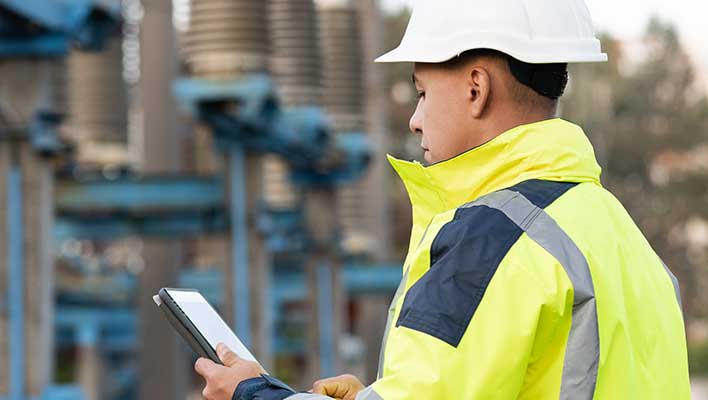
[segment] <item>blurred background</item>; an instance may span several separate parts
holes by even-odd
[[[0,399],[141,399],[198,399],[203,382],[191,371],[195,356],[167,323],[150,298],[162,287],[196,287],[212,302],[267,370],[303,391],[317,378],[348,372],[368,383],[374,380],[388,306],[399,281],[411,223],[410,207],[404,189],[385,162],[385,153],[408,159],[420,159],[419,139],[406,133],[416,100],[409,65],[374,65],[372,59],[398,44],[409,18],[408,1],[400,0],[0,0],[0,235]],[[560,115],[585,127],[603,168],[603,183],[618,196],[681,283],[694,399],[708,399],[708,292],[708,58],[706,7],[691,0],[666,2],[586,0],[610,58],[609,64],[574,67]]]

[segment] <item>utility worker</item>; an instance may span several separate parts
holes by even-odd
[[[296,394],[261,370],[258,365],[241,360],[222,346],[218,349],[226,367],[201,359],[195,369],[206,378],[206,399],[272,399],[414,399],[690,399],[685,334],[677,282],[616,198],[602,187],[593,148],[580,127],[556,117],[558,102],[567,83],[567,63],[607,61],[593,32],[590,15],[583,0],[421,0],[416,3],[401,46],[379,58],[378,62],[415,62],[413,79],[420,98],[409,129],[421,137],[427,167],[415,162],[389,159],[409,192],[413,210],[413,227],[401,285],[391,306],[378,379],[367,388],[350,375],[315,382],[313,393]]]

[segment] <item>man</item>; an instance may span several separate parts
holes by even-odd
[[[378,379],[367,387],[349,375],[316,382],[312,393],[295,394],[272,377],[258,375],[263,371],[220,347],[225,367],[200,359],[195,369],[206,378],[206,399],[279,399],[388,399],[686,399],[690,398],[685,337],[677,283],[618,201],[600,185],[600,168],[582,128],[556,118],[558,101],[567,83],[567,63],[607,61],[592,30],[589,14],[582,0],[418,0],[400,47],[376,60],[382,62],[415,62],[414,80],[420,99],[410,123],[411,132],[421,136],[425,159],[431,166],[390,159],[408,190],[413,207],[413,229],[402,282],[391,308]]]

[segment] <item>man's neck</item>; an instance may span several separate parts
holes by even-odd
[[[496,114],[501,116],[494,119],[490,118],[487,126],[484,130],[484,142],[491,140],[504,133],[516,127],[555,118],[557,117],[557,111],[549,112],[530,111],[526,112],[521,112],[518,110],[510,110]]]

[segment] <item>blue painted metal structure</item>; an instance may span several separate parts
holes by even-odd
[[[39,110],[33,119],[29,129],[29,140],[34,150],[43,156],[48,157],[58,155],[62,153],[66,153],[71,150],[71,146],[61,140],[56,130],[62,121],[64,116],[52,111],[45,111]]]
[[[240,297],[234,306],[236,316],[249,315],[250,301],[248,258],[248,236],[245,228],[246,216],[244,155],[240,146],[232,145],[230,149],[229,178],[229,206],[230,224],[224,204],[225,197],[223,177],[123,177],[115,180],[95,179],[80,181],[63,179],[58,181],[56,194],[57,214],[55,237],[64,238],[114,239],[124,235],[130,235],[175,237],[225,232],[230,226],[233,252],[233,285]],[[277,251],[304,250],[307,244],[304,229],[304,220],[299,212],[262,213],[261,227],[268,235],[270,248]],[[322,342],[325,372],[333,370],[333,329],[323,324]],[[237,318],[235,330],[246,344],[251,343],[249,318]],[[322,307],[332,307],[329,298],[325,296],[319,303],[322,312],[327,313]],[[366,146],[358,146],[355,138],[348,146],[365,154]],[[275,292],[282,293],[283,284]],[[312,184],[317,180],[309,179],[307,184]]]
[[[0,59],[28,57],[52,58],[66,55],[72,43],[88,49],[99,49],[107,37],[120,25],[120,2],[113,0],[0,0]],[[14,160],[7,174],[7,191],[8,275],[8,305],[10,340],[8,367],[10,379],[9,386],[9,400],[26,400],[25,379],[24,261],[23,254],[24,249],[22,195],[22,171],[18,161]],[[1,140],[29,140],[40,154],[54,153],[60,146],[55,130],[60,117],[50,113],[39,112],[32,125],[22,132],[2,132]]]
[[[83,391],[81,387],[76,385],[61,385],[50,387],[42,396],[41,400],[84,400],[85,396]]]
[[[73,178],[59,177],[56,184],[56,205],[55,238],[59,240],[67,238],[106,240],[129,236],[172,237],[191,237],[199,235],[220,234],[229,230],[225,176],[121,176],[116,179],[95,178],[77,180]],[[275,210],[264,208],[258,214],[258,228],[265,236],[269,250],[276,253],[305,251],[307,246],[303,209]],[[314,184],[316,177],[302,175],[303,179],[299,184]],[[230,179],[237,179],[240,170],[234,164]],[[231,198],[237,199],[244,195],[238,191],[228,192]],[[230,182],[230,187],[237,188],[238,183]]]
[[[92,25],[91,12],[101,11],[116,16],[120,15],[120,2],[113,1],[79,0],[1,0],[0,6],[49,31],[60,32],[77,36],[86,31],[91,31],[97,29],[88,25]]]
[[[175,95],[188,110],[211,127],[219,150],[226,151],[235,146],[242,147],[248,152],[280,154],[292,163],[307,165],[324,156],[327,150],[327,118],[318,108],[306,108],[284,111],[279,108],[272,83],[267,76],[255,74],[247,79],[232,81],[212,81],[200,79],[181,79],[176,82],[174,88]]]
[[[56,325],[58,332],[58,343],[65,346],[81,342],[80,330],[93,330],[102,337],[85,334],[83,338],[100,340],[108,350],[131,350],[137,346],[136,324],[137,320],[134,309],[128,304],[95,306],[95,301],[85,297],[93,305],[88,307],[77,304],[63,304],[57,308]],[[342,280],[341,286],[351,297],[371,293],[393,293],[400,283],[402,268],[398,265],[360,266],[355,265],[345,265],[340,276]],[[290,272],[280,272],[273,275],[272,308],[273,315],[284,315],[278,311],[286,303],[306,299],[308,292],[304,271],[300,268],[288,268]],[[185,269],[179,279],[179,286],[195,288],[200,291],[215,307],[219,308],[224,304],[223,285],[223,276],[220,269]],[[318,282],[325,294],[319,305],[321,311],[331,316],[332,280],[331,267],[326,264],[321,264],[318,270]],[[115,283],[109,286],[126,294],[112,297],[131,298],[137,287],[137,278],[119,274],[114,276]],[[86,288],[76,287],[72,299],[81,299],[80,291]],[[96,343],[92,340],[86,340],[85,344]],[[70,303],[69,298],[62,303]]]
[[[233,146],[230,151],[229,164],[230,187],[231,243],[233,251],[232,256],[232,269],[234,293],[238,293],[238,300],[234,295],[234,314],[233,319],[236,332],[246,346],[250,346],[251,342],[250,311],[250,288],[248,242],[248,236],[246,216],[246,208],[245,183],[246,163],[244,149],[239,146]]]
[[[57,182],[56,195],[56,206],[60,214],[107,213],[118,211],[125,213],[139,214],[193,210],[210,210],[222,207],[226,199],[222,177],[206,176],[129,176],[116,179],[93,179],[82,181],[71,179],[61,179]]]
[[[72,179],[61,179],[57,180],[55,238],[77,238],[107,240],[128,236],[143,236],[172,238],[225,233],[228,228],[228,216],[225,207],[226,196],[224,178],[217,176],[127,176],[116,179],[92,179],[80,181]]]
[[[293,180],[302,185],[335,185],[351,181],[361,176],[369,160],[369,152],[363,134],[338,135],[333,141],[328,128],[328,119],[319,109],[310,107],[283,110],[279,106],[270,81],[266,76],[253,76],[239,82],[214,82],[199,80],[180,80],[175,87],[175,94],[202,120],[212,127],[218,148],[230,156],[230,204],[226,204],[225,182],[218,178],[188,179],[153,179],[107,181],[59,182],[56,237],[104,239],[133,234],[171,237],[231,231],[234,254],[234,288],[242,295],[234,308],[239,316],[248,315],[248,239],[245,226],[244,175],[244,152],[276,153],[286,158],[293,170]],[[67,55],[71,43],[87,49],[99,49],[104,40],[117,27],[119,2],[112,0],[0,0],[0,58],[33,56],[47,58]],[[58,326],[74,325],[75,334],[67,340],[90,344],[101,339],[97,326],[109,326],[109,331],[116,332],[118,327],[110,323],[121,320],[113,310],[101,309],[87,312],[59,307],[57,317]],[[264,219],[272,235],[269,243],[274,250],[302,250],[306,245],[302,217],[295,211]],[[50,113],[39,113],[30,128],[19,135],[30,140],[37,151],[43,154],[54,154],[64,148],[53,131],[61,117]],[[17,339],[23,323],[23,293],[13,291],[10,312],[19,319],[12,328],[13,343],[19,352],[9,359],[14,363],[24,362]],[[292,282],[279,282],[276,278],[273,306],[292,296],[302,296],[305,292],[304,279],[300,288]],[[20,241],[13,244],[20,252],[9,251],[9,257],[22,256],[21,213],[14,213],[18,218],[8,224],[8,234]],[[248,318],[237,318],[236,330],[246,343],[250,342]],[[114,336],[111,343],[114,347],[128,346],[137,339],[126,334]],[[15,263],[20,269],[11,269],[11,282],[22,281],[21,259]],[[8,185],[21,185],[21,173],[18,169],[18,175],[8,180]],[[8,198],[8,207],[21,207],[21,198]],[[323,335],[322,346],[332,348],[331,333]],[[8,190],[8,196],[21,196],[21,190]],[[320,311],[327,313],[329,302],[320,304]],[[326,279],[328,270],[324,268],[319,273]],[[12,400],[24,398],[23,394],[14,394]],[[299,236],[303,239],[292,241],[289,235]],[[125,319],[121,327],[130,326],[131,322]],[[15,365],[10,371],[25,371]],[[299,243],[293,248],[284,244]],[[22,285],[11,285],[21,291]]]
[[[57,337],[59,346],[75,345],[93,347],[100,343],[106,351],[131,351],[137,349],[139,344],[137,333],[137,318],[134,310],[130,308],[86,307],[76,306],[62,306],[57,308],[55,324],[58,333]]]
[[[57,346],[61,348],[70,348],[81,345],[86,346],[99,346],[106,353],[132,353],[139,347],[137,331],[137,318],[135,309],[127,304],[110,306],[98,304],[87,298],[86,303],[92,306],[61,304],[56,311]],[[341,271],[342,286],[351,297],[370,293],[393,293],[400,282],[402,268],[398,265],[363,266],[347,265]],[[287,267],[288,272],[279,272],[274,275],[270,314],[280,316],[276,323],[282,327],[285,318],[295,316],[283,312],[286,303],[302,301],[307,297],[308,291],[304,271],[300,268]],[[216,308],[221,308],[224,300],[223,289],[223,276],[218,269],[197,270],[187,269],[180,275],[179,286],[197,288]],[[323,296],[317,300],[320,315],[329,315],[333,312],[332,303],[332,273],[330,265],[322,264],[318,270],[318,280]],[[305,349],[304,342],[278,335],[274,338],[275,350],[278,354],[301,354]],[[137,278],[127,279],[122,275],[115,275],[116,283],[109,286],[129,292],[117,298],[130,298],[137,288]],[[326,349],[332,349],[334,345],[332,330],[324,317],[320,322],[324,334],[321,338],[321,346]],[[136,374],[134,370],[116,378],[123,391],[135,385]],[[331,351],[323,357],[323,371],[331,372],[334,364]],[[81,298],[78,292],[83,288],[77,287],[73,298]]]
[[[85,400],[85,395],[83,389],[77,385],[58,385],[54,386],[51,386],[44,391],[38,399],[24,399],[27,400]],[[9,399],[0,395],[0,400],[9,400]]]
[[[304,210],[300,207],[293,209],[271,209],[264,206],[258,216],[258,226],[259,230],[265,237],[265,242],[267,247],[272,253],[281,254],[287,253],[296,254],[301,254],[307,250],[308,242],[305,226],[305,221]]]
[[[322,376],[333,376],[335,372],[335,356],[336,351],[334,341],[334,332],[333,321],[335,321],[334,314],[334,303],[332,269],[330,264],[324,262],[317,266],[317,274],[316,272],[318,291],[317,303],[318,313],[320,358],[320,371]]]
[[[60,179],[57,183],[57,217],[55,225],[55,235],[56,239],[69,238],[101,239],[108,240],[131,235],[169,237],[186,237],[209,234],[221,234],[228,229],[227,211],[224,204],[226,196],[222,177],[170,177],[127,177],[114,180],[98,179],[83,181]]]
[[[9,329],[12,340],[9,350],[9,400],[25,400],[25,364],[24,360],[25,344],[24,339],[25,335],[24,306],[25,295],[24,290],[24,263],[23,256],[24,238],[22,217],[23,213],[22,200],[22,172],[16,159],[8,171],[7,182],[7,222],[9,270],[8,289],[9,321]]]
[[[267,76],[256,74],[245,79],[232,81],[213,81],[201,79],[181,79],[176,82],[174,88],[175,95],[187,109],[211,127],[219,149],[226,151],[233,147],[242,147],[248,152],[280,154],[292,167],[296,182],[309,185],[333,185],[351,182],[362,176],[370,160],[370,149],[365,136],[361,133],[340,134],[335,137],[330,131],[329,119],[319,108],[313,107],[280,108],[272,83]]]
[[[60,57],[66,55],[72,44],[91,50],[100,50],[106,38],[116,31],[120,23],[120,1],[112,0],[0,0],[0,57],[36,56],[45,57]]]
[[[69,238],[100,240],[107,241],[129,236],[140,236],[169,239],[194,237],[204,235],[223,234],[228,228],[228,217],[223,210],[218,209],[210,212],[190,212],[139,216],[123,215],[95,216],[58,216],[55,221],[54,233],[57,240]]]
[[[341,140],[331,140],[327,118],[319,108],[307,107],[282,110],[279,106],[271,80],[265,75],[253,75],[246,79],[231,81],[213,81],[201,79],[180,79],[174,85],[175,95],[194,115],[210,126],[217,142],[217,146],[229,156],[231,236],[232,248],[233,287],[238,296],[234,296],[235,330],[246,344],[250,344],[250,296],[248,262],[248,239],[246,223],[245,175],[246,171],[245,152],[280,154],[290,165],[299,183],[331,185],[353,180],[362,175],[369,160],[369,152],[362,135],[350,135]]]

